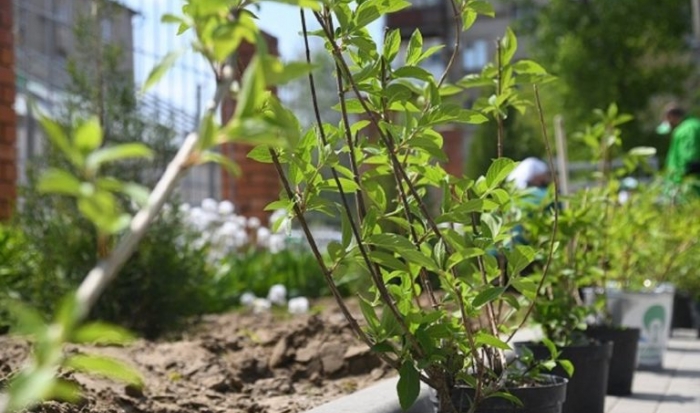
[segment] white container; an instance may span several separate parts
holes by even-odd
[[[626,292],[612,289],[608,290],[608,309],[613,319],[613,324],[618,325],[639,328],[641,331],[637,359],[637,367],[641,369],[661,369],[663,365],[663,359],[667,344],[667,339],[670,334],[673,304],[673,287],[663,286],[652,292]]]

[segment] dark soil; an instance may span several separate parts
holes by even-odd
[[[137,368],[144,377],[146,388],[141,390],[103,379],[67,372],[66,376],[80,385],[84,392],[84,400],[78,405],[56,402],[46,402],[36,408],[36,412],[128,412],[169,413],[199,412],[292,413],[301,412],[357,390],[393,373],[356,340],[347,323],[334,304],[329,304],[317,314],[293,316],[239,312],[206,317],[177,339],[162,341],[139,340],[127,347],[109,347],[69,346],[66,351],[106,354],[123,360]],[[28,344],[3,335],[0,339],[0,378],[5,377],[20,366],[28,354]]]

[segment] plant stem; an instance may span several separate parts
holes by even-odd
[[[502,115],[499,108],[497,108],[495,115],[497,126],[497,157],[499,158],[503,157],[504,124]],[[496,96],[500,96],[502,92],[502,75],[503,71],[502,62],[502,47],[500,39],[498,39],[496,46],[497,73]]]
[[[543,138],[547,155],[547,160],[549,165],[550,175],[554,190],[554,219],[552,225],[547,260],[543,269],[542,277],[539,282],[536,291],[536,296],[529,305],[523,318],[515,330],[513,330],[505,342],[510,342],[514,336],[516,331],[520,330],[527,321],[533,310],[536,300],[539,295],[549,271],[552,262],[554,249],[556,241],[556,234],[558,229],[559,211],[559,204],[558,185],[555,172],[551,145],[550,145],[539,93],[539,89],[537,85],[533,85],[535,95],[535,99]]]
[[[198,133],[191,133],[187,137],[151,193],[145,206],[141,208],[131,221],[128,232],[121,239],[109,257],[99,262],[88,274],[77,290],[76,295],[77,321],[86,317],[100,295],[111,281],[116,277],[118,272],[134,251],[146,232],[152,221],[159,212],[177,184],[179,179],[191,164],[199,139]],[[225,94],[233,81],[233,57],[231,57],[222,71],[224,75],[218,85],[214,96],[207,108],[205,116],[213,115],[218,108]]]
[[[447,62],[446,67],[437,84],[438,90],[446,80],[453,65],[460,47],[461,37],[461,16],[455,0],[450,0],[450,4],[453,12],[453,16],[455,29],[454,37],[455,35],[455,40],[452,52]]]
[[[320,14],[316,12],[314,14],[326,36],[332,49],[335,59],[340,65],[354,93],[373,126],[374,126],[380,138],[388,149],[388,153],[392,164],[392,172],[399,175],[395,178],[404,180],[409,191],[416,200],[423,215],[429,224],[430,228],[437,237],[444,242],[448,253],[453,252],[427,208],[422,198],[415,188],[412,182],[401,165],[393,148],[393,138],[384,133],[380,127],[374,113],[370,109],[367,104],[352,76],[352,74],[344,59],[341,51],[336,43],[329,39],[333,39],[333,34]],[[460,309],[462,320],[469,343],[473,354],[477,353],[474,341],[469,326],[469,322],[464,305],[461,299],[461,290],[456,286],[455,292]],[[456,275],[453,268],[452,276],[456,279]],[[408,339],[415,339],[411,334]],[[391,307],[395,307],[390,300]],[[381,286],[384,287],[382,282]]]
[[[310,230],[309,226],[298,204],[294,203],[295,214],[299,220],[303,230],[318,264],[320,265],[328,286],[344,316],[349,323],[352,331],[370,348],[374,345],[371,340],[364,332],[350,312],[334,282],[331,272],[325,264],[321,253]],[[294,199],[294,193],[285,175],[278,155],[274,150],[270,149],[270,153],[272,157],[274,165],[287,195],[290,199]],[[390,358],[386,353],[376,352],[377,356],[395,370],[400,370],[400,365],[397,360]],[[436,382],[431,378],[421,374],[420,379],[429,385],[433,386]]]

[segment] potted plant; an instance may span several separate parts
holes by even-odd
[[[566,379],[541,374],[543,363],[524,371],[505,357],[514,333],[524,323],[514,319],[524,302],[508,292],[511,288],[534,298],[539,283],[520,275],[538,252],[530,246],[505,247],[512,226],[504,219],[511,207],[512,197],[502,184],[516,163],[501,156],[506,140],[501,131],[497,136],[499,153],[486,174],[476,180],[448,174],[442,166],[448,159],[439,130],[446,125],[483,123],[490,117],[501,127],[506,108],[526,109],[527,103],[515,87],[545,81],[549,75],[533,61],[512,61],[518,42],[510,29],[500,41],[495,65],[490,65],[481,73],[448,83],[449,65],[438,79],[419,65],[442,47],[424,48],[420,32],[413,33],[401,63],[397,58],[402,43],[397,29],[387,32],[380,52],[365,27],[381,15],[408,7],[408,2],[370,2],[359,3],[356,8],[340,3],[317,10],[311,14],[322,29],[307,34],[304,11],[300,14],[309,57],[307,35],[319,35],[334,58],[341,124],[325,124],[316,107],[316,126],[302,132],[290,111],[263,90],[270,71],[264,49],[260,49],[243,76],[257,89],[241,91],[237,111],[259,114],[255,121],[231,125],[228,135],[258,136],[261,140],[248,156],[275,165],[284,187],[281,199],[268,206],[272,209],[285,208],[299,223],[341,309],[359,338],[399,372],[398,393],[401,406],[407,409],[417,397],[421,380],[435,390],[439,412],[485,412],[504,405],[518,412],[559,412],[563,399]],[[343,241],[329,243],[326,260],[307,224],[309,213],[322,213],[341,218]],[[359,298],[362,320],[356,319],[339,293],[336,283],[347,273],[363,273],[369,285]],[[456,36],[473,23],[478,14],[494,14],[486,3],[466,1],[454,3]],[[492,87],[493,95],[473,109],[465,109],[459,100],[465,89],[477,86]],[[459,48],[457,44],[451,54],[453,62]],[[310,86],[314,96],[314,81],[310,75]],[[532,390],[538,397],[525,395]]]
[[[632,272],[620,269],[627,262],[617,253],[622,250],[631,252],[640,227],[627,225],[629,219],[640,219],[639,211],[629,211],[637,201],[637,194],[622,193],[628,197],[620,196],[622,178],[640,169],[646,156],[653,153],[645,148],[637,148],[625,154],[620,154],[621,138],[618,126],[631,118],[619,112],[613,104],[605,111],[595,111],[599,121],[577,136],[592,150],[594,161],[600,166],[586,186],[565,199],[566,207],[561,213],[558,238],[561,248],[556,251],[551,262],[551,275],[544,291],[549,300],[540,300],[535,307],[535,321],[542,325],[546,337],[562,347],[562,357],[572,361],[576,371],[568,386],[566,411],[604,411],[604,393],[622,395],[631,393],[640,330],[635,324],[623,323],[613,318],[615,298],[609,300],[605,290],[593,299],[580,295],[591,286],[605,286],[625,273],[627,289],[632,282],[644,283],[639,278],[650,276],[648,272]],[[530,220],[529,231],[534,239],[541,239],[542,228],[546,228],[548,215],[539,213],[540,220]],[[589,337],[601,343],[613,342],[612,356],[606,345],[587,347],[591,350],[599,349],[599,355],[582,356],[582,352]],[[604,371],[609,371],[608,379],[592,378]],[[628,243],[622,240],[624,233],[632,237]],[[610,358],[610,368],[605,367],[605,357]],[[613,159],[622,163],[613,169]],[[628,192],[634,189],[622,187]],[[571,348],[579,349],[575,354]]]
[[[560,211],[557,232],[558,249],[552,253],[549,260],[541,259],[545,264],[538,267],[533,275],[538,278],[545,269],[550,272],[540,296],[534,300],[533,322],[541,327],[543,338],[541,342],[516,342],[518,353],[532,353],[536,359],[548,358],[552,347],[556,347],[560,357],[567,362],[561,362],[552,373],[570,377],[563,411],[570,413],[586,412],[603,413],[607,386],[609,366],[613,348],[612,342],[592,340],[585,334],[587,317],[591,314],[591,309],[585,305],[579,290],[597,276],[597,263],[588,247],[588,229],[598,224],[598,214],[591,206],[586,192],[563,198],[567,206]],[[530,210],[523,222],[527,239],[534,244],[546,239],[550,230],[549,223],[554,217],[540,206]]]
[[[673,306],[678,286],[684,290],[693,288],[687,285],[688,274],[694,273],[692,262],[697,255],[697,244],[693,229],[697,224],[692,220],[693,214],[690,204],[674,205],[660,203],[662,189],[654,184],[637,190],[626,203],[615,208],[609,229],[610,233],[610,278],[615,288],[608,292],[608,308],[613,322],[641,328],[638,362],[640,368],[657,369],[662,367],[666,341],[671,331],[674,310]],[[650,236],[638,237],[640,229]]]

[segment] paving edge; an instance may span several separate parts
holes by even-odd
[[[429,389],[426,385],[421,383],[421,390],[417,399],[411,408],[405,411],[401,409],[398,399],[396,387],[398,377],[386,379],[354,393],[342,397],[307,411],[305,413],[433,413],[433,406],[429,398]]]

